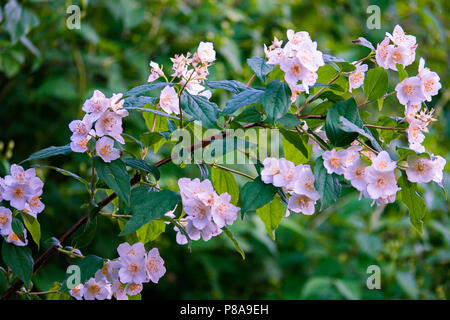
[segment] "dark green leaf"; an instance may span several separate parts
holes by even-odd
[[[43,149],[34,153],[24,160],[22,162],[35,160],[38,159],[42,159],[52,157],[58,155],[66,155],[72,152],[70,145],[64,145],[66,146],[61,146],[57,147],[53,146]]]
[[[233,96],[227,103],[222,113],[225,114],[231,114],[240,108],[246,106],[256,104],[260,104],[265,91],[253,88],[249,88]]]
[[[342,130],[340,126],[341,122],[340,118],[341,116],[345,118],[350,122],[356,125],[357,127],[362,128],[363,124],[358,112],[355,100],[352,97],[351,99],[337,102],[333,107],[329,109],[327,115],[325,125],[326,134],[331,143],[336,146],[341,147],[347,146],[357,138],[358,133],[354,132],[347,132]]]
[[[207,81],[205,84],[209,87],[213,89],[224,89],[231,92],[235,93],[239,93],[241,91],[246,89],[246,86],[242,83],[238,81],[234,80],[222,80],[220,81]]]
[[[379,98],[383,96],[387,92],[388,86],[388,77],[387,73],[385,69],[381,67],[376,67],[378,68],[370,69],[366,74],[364,80],[364,93],[367,100],[374,100]]]
[[[325,209],[336,202],[341,192],[341,186],[339,182],[339,177],[335,174],[328,174],[326,169],[323,164],[323,160],[321,156],[315,160],[314,166],[315,188],[320,193],[321,206],[320,210]]]
[[[163,87],[172,85],[173,84],[162,82],[158,83],[156,83],[140,85],[140,86],[133,88],[124,94],[125,98],[127,96],[136,96],[141,95],[149,91]]]
[[[279,129],[284,138],[297,148],[298,150],[302,152],[302,153],[306,159],[309,159],[308,151],[303,142],[298,132],[296,132],[284,129]]]
[[[218,128],[217,124],[217,120],[219,112],[218,106],[214,103],[209,101],[206,97],[197,95],[192,95],[184,91],[181,96],[181,105],[183,109],[186,113],[192,117],[191,119],[200,121],[204,127],[211,128]]]
[[[5,241],[3,241],[2,250],[2,258],[5,263],[9,266],[14,274],[19,278],[28,286],[31,280],[33,272],[33,266],[34,262],[31,254],[31,250],[27,247],[23,246],[16,246]]]
[[[289,109],[291,102],[291,92],[289,87],[286,83],[281,81],[277,79],[269,83],[266,89],[262,98],[262,105],[267,115],[267,119],[273,124],[279,119],[283,117]]]
[[[155,167],[145,160],[133,158],[126,158],[128,159],[123,159],[123,162],[127,165],[135,169],[144,171],[150,173],[154,176],[156,180],[160,180],[160,175],[159,168]]]
[[[243,250],[240,247],[237,241],[234,237],[230,230],[226,227],[223,227],[222,229],[224,233],[233,243],[236,249],[241,256],[244,261],[245,259],[245,254]]]
[[[250,182],[246,183],[242,189],[240,194],[241,208],[241,214],[243,215],[249,211],[253,211],[263,206],[271,201],[279,189],[271,184],[266,184],[262,181],[260,175],[256,179]]]
[[[160,192],[154,192],[147,186],[133,188],[131,195],[131,206],[132,218],[130,218],[125,227],[120,234],[122,236],[134,232],[152,220],[162,217],[167,212],[173,210],[181,198],[180,195],[172,191],[167,190],[163,190]]]
[[[130,205],[130,178],[126,169],[125,163],[119,159],[106,163],[98,157],[94,157],[94,166],[100,179],[106,183],[108,187],[115,191],[118,196],[125,204]]]
[[[426,214],[426,205],[424,200],[417,190],[417,183],[413,183],[408,180],[406,174],[402,171],[402,175],[398,182],[401,189],[399,192],[399,198],[408,208],[409,212],[410,220],[414,228],[421,234],[423,233],[423,220]]]
[[[248,65],[249,65],[261,81],[265,82],[265,76],[269,73],[274,69],[274,65],[267,64],[265,59],[258,57],[254,56],[256,57],[248,58],[247,61]]]

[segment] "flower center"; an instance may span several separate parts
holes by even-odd
[[[330,162],[331,166],[335,167],[333,168],[338,168],[340,164],[340,159],[336,157],[335,157],[331,159]]]
[[[100,148],[100,153],[102,156],[106,156],[111,154],[111,146],[107,145],[104,145],[104,146]]]
[[[430,80],[426,81],[424,85],[426,93],[427,92],[433,91],[432,90],[434,85],[434,81]]]
[[[405,86],[404,84],[403,90],[406,95],[410,95],[410,96],[414,94],[415,90],[415,89],[412,85],[408,84],[406,84]]]
[[[24,196],[24,191],[22,187],[19,187],[14,190],[13,194],[16,199],[22,199]]]

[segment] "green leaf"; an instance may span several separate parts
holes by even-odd
[[[414,277],[411,273],[407,272],[398,272],[396,275],[396,279],[398,283],[400,286],[408,296],[411,299],[418,299],[419,295],[419,289],[417,285],[416,281]]]
[[[282,220],[286,212],[286,208],[284,204],[282,204],[278,198],[274,198],[271,202],[256,210],[258,215],[263,222],[265,226],[268,233],[273,240],[275,240],[275,231]]]
[[[257,104],[261,104],[261,101],[264,94],[264,90],[249,88],[231,97],[230,99],[226,104],[225,109],[221,112],[224,114],[231,114],[240,108],[245,106]]]
[[[149,242],[149,241],[153,241],[157,239],[165,230],[166,225],[164,221],[160,221],[154,220],[155,221],[151,221],[140,228],[136,231],[137,237],[139,241],[145,244]]]
[[[223,169],[212,167],[211,170],[211,177],[212,183],[216,191],[219,195],[226,192],[231,196],[231,204],[237,205],[239,198],[239,188],[234,178],[233,174]]]
[[[22,212],[21,215],[26,228],[27,228],[31,235],[39,250],[40,244],[41,235],[41,231],[40,224],[37,219],[29,215]]]
[[[141,186],[133,189],[131,193],[131,206],[132,218],[130,218],[125,227],[121,232],[120,235],[121,236],[134,232],[149,222],[163,216],[167,212],[173,210],[181,198],[180,195],[172,191],[167,190],[163,190],[159,192],[153,192],[152,189],[146,186]]]
[[[46,168],[54,170],[66,176],[72,177],[73,178],[84,184],[89,191],[90,186],[89,182],[83,178],[74,173],[71,172],[57,167],[44,165],[32,165],[32,167],[37,168]]]
[[[408,76],[408,74],[404,68],[403,65],[397,63],[396,65],[397,71],[398,69],[399,78],[399,82],[400,82],[407,78]]]
[[[234,237],[230,230],[226,227],[223,227],[222,229],[224,233],[233,243],[236,249],[241,256],[244,261],[245,259],[245,254],[243,250],[240,247],[237,241]]]
[[[34,262],[31,254],[31,250],[27,247],[23,246],[16,246],[5,241],[3,241],[2,250],[2,258],[5,263],[9,266],[14,274],[24,282],[27,287],[31,280],[33,272],[33,266]]]
[[[342,130],[346,132],[354,132],[359,134],[367,138],[371,141],[373,147],[378,151],[382,151],[382,149],[378,142],[372,134],[366,127],[362,128],[359,127],[348,120],[344,117],[340,115],[338,122],[338,127]]]
[[[341,72],[351,72],[357,69],[356,68],[352,63],[347,62],[335,62],[338,66]]]
[[[124,94],[125,98],[127,96],[136,96],[141,95],[149,91],[163,87],[168,86],[172,85],[171,84],[163,82],[159,82],[161,83],[154,83],[141,85],[134,88],[133,88]]]
[[[247,63],[255,73],[261,81],[265,82],[265,76],[269,73],[274,69],[274,65],[270,65],[266,63],[266,60],[260,57],[256,57],[249,58],[247,59]]]
[[[306,159],[309,159],[309,156],[308,151],[303,142],[298,132],[284,129],[279,129],[284,138],[297,148],[298,150],[302,152],[302,153]]]
[[[154,103],[157,98],[153,97],[143,96],[132,96],[124,98],[124,102],[123,107],[127,109],[131,109],[143,107],[148,104],[151,105]]]
[[[269,83],[266,89],[262,98],[262,105],[267,115],[268,120],[273,124],[279,119],[283,117],[289,109],[291,102],[291,92],[289,87],[286,83],[281,81],[277,79]]]
[[[282,145],[284,154],[284,158],[288,160],[293,162],[296,165],[302,164],[306,163],[309,159],[310,158],[305,157],[301,151],[291,143],[283,137],[282,138]],[[307,144],[306,147],[308,151],[308,154],[312,154],[312,145]]]
[[[214,103],[209,101],[206,97],[197,95],[192,95],[184,91],[181,96],[181,100],[180,102],[183,109],[186,113],[192,117],[191,119],[200,121],[204,127],[218,129],[217,120],[219,112],[218,106]]]
[[[346,132],[341,129],[341,125],[342,121],[340,119],[341,116],[345,118],[350,122],[361,128],[363,127],[363,123],[359,115],[357,108],[356,102],[353,97],[352,99],[337,102],[333,107],[329,109],[327,115],[325,125],[326,134],[328,138],[332,144],[339,147],[343,147],[348,145],[352,142],[358,137],[358,133],[352,132]]]
[[[364,93],[367,100],[373,100],[378,99],[384,95],[387,91],[388,87],[388,75],[385,69],[381,67],[376,67],[378,68],[370,69],[366,74],[364,80]]]
[[[426,214],[426,205],[424,200],[417,190],[417,183],[413,183],[408,180],[406,174],[402,171],[402,175],[398,181],[398,183],[401,188],[399,192],[399,199],[408,207],[410,220],[414,228],[421,234],[423,233],[423,220]]]
[[[155,167],[145,160],[133,158],[128,158],[123,160],[125,164],[135,169],[143,171],[150,173],[154,176],[156,180],[160,180],[160,175],[159,168]]]
[[[250,182],[246,183],[242,189],[240,194],[241,208],[241,212],[242,216],[248,211],[253,211],[263,206],[271,201],[274,197],[278,190],[279,189],[271,184],[266,184],[262,181],[260,175],[256,179]]]
[[[126,205],[130,206],[130,178],[126,169],[125,163],[119,159],[112,161],[108,163],[103,162],[99,157],[94,157],[94,166],[100,179],[106,183],[108,187],[115,191],[118,196]]]
[[[263,120],[263,114],[254,106],[250,106],[252,107],[245,108],[239,115],[234,118],[233,122],[241,122],[246,123],[259,122]]]
[[[80,260],[77,264],[77,265],[80,269],[80,283],[84,283],[92,277],[94,277],[95,273],[100,269],[103,267],[104,262],[102,258],[95,255],[87,255],[84,259],[80,259]],[[69,278],[70,274],[66,274],[66,276],[63,282],[63,285],[61,290],[66,291],[68,290],[67,285],[67,279]]]
[[[61,146],[57,147],[53,146],[46,148],[36,152],[31,155],[26,159],[21,162],[30,161],[38,159],[42,159],[52,157],[58,155],[66,155],[72,152],[70,145],[64,145],[66,146]]]
[[[315,160],[314,167],[315,188],[320,193],[321,206],[320,211],[330,206],[336,202],[341,192],[341,186],[339,182],[339,177],[335,174],[328,174],[326,169],[323,164],[323,160],[321,156]]]
[[[219,81],[205,81],[207,82],[205,84],[209,87],[213,89],[224,89],[231,92],[236,93],[236,94],[241,92],[239,91],[245,90],[247,87],[242,83],[238,81],[234,80],[223,80]]]
[[[24,236],[23,238],[24,232],[24,228],[25,228],[21,220],[16,217],[13,217],[11,223],[12,231],[22,240],[24,240]]]
[[[285,115],[276,122],[278,123],[285,127],[293,127],[297,126],[301,124],[300,120],[294,115],[290,113],[288,113]]]
[[[129,296],[128,294],[128,300],[142,300],[142,297],[140,293],[137,294],[133,296]]]

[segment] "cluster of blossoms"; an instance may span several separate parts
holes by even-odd
[[[349,91],[351,94],[352,90],[352,89],[356,89],[362,86],[364,82],[365,74],[365,73],[368,69],[368,66],[365,64],[361,64],[361,62],[353,62],[356,68],[353,72],[350,73],[348,77],[349,79]]]
[[[391,159],[389,155],[386,151],[382,151],[376,155],[370,151],[362,151],[362,147],[357,145],[353,145],[345,149],[325,151],[322,155],[324,166],[329,174],[333,174],[344,175],[345,178],[350,181],[351,185],[361,193],[361,196],[372,199],[378,204],[390,203],[395,201],[396,194],[400,189],[397,184],[397,177],[394,171],[397,167],[397,163]]]
[[[87,99],[83,105],[82,109],[86,114],[82,120],[74,120],[68,125],[72,133],[70,146],[73,152],[77,152],[82,153],[88,151],[88,142],[93,138],[97,138],[95,146],[97,154],[106,162],[110,162],[120,157],[120,151],[114,147],[114,140],[121,144],[126,143],[121,135],[123,131],[122,124],[122,118],[128,116],[128,111],[123,108],[124,101],[121,99],[123,94],[113,94],[111,98],[107,98],[101,91],[95,90],[92,97]]]
[[[164,261],[160,256],[157,248],[153,248],[147,253],[143,243],[138,242],[131,246],[130,244],[125,242],[119,245],[117,249],[119,254],[119,258],[113,261],[107,260],[101,269],[96,272],[94,277],[89,279],[86,283],[78,285],[69,291],[70,295],[79,300],[83,299],[88,300],[101,300],[110,299],[114,296],[118,300],[128,300],[128,296],[134,296],[140,293],[143,288],[143,283],[149,282],[158,283],[159,279],[165,274],[166,270],[164,266]]]
[[[317,50],[317,42],[312,41],[308,32],[305,31],[297,32],[288,29],[287,34],[288,41],[283,48],[282,42],[276,38],[268,48],[265,44],[264,49],[268,64],[280,66],[281,70],[285,72],[284,79],[289,86],[292,92],[291,101],[295,101],[299,93],[304,92],[309,93],[309,88],[315,84],[318,77],[317,71],[319,67],[324,65],[324,62],[321,51]]]
[[[312,215],[315,210],[315,203],[320,197],[314,186],[314,175],[309,165],[304,165],[300,164],[296,166],[290,161],[283,158],[278,159],[274,158],[266,158],[263,162],[264,168],[261,172],[261,178],[264,183],[268,184],[272,184],[277,187],[281,187],[286,193],[290,194],[290,196],[287,207],[287,215],[289,215],[289,210],[299,213],[300,212],[306,215]]]
[[[210,180],[206,179],[201,181],[197,178],[192,180],[188,178],[182,178],[178,180],[184,211],[188,215],[178,221],[184,228],[190,239],[199,241],[200,237],[205,241],[209,241],[212,237],[219,235],[222,231],[221,228],[232,224],[236,219],[240,208],[230,203],[232,197],[227,193],[223,193],[219,195],[215,192]],[[177,233],[176,240],[179,245],[188,243],[186,236],[176,227],[173,228]],[[166,216],[174,217],[173,212],[168,212]]]
[[[397,71],[396,63],[404,67],[413,63],[415,59],[415,51],[417,47],[416,38],[411,35],[406,35],[402,28],[397,24],[393,30],[393,34],[387,33],[385,39],[377,45],[376,52],[376,60],[378,65],[386,69],[390,69]],[[392,40],[393,44],[389,44]]]
[[[362,151],[362,147],[357,145],[353,145],[346,149],[325,151],[322,155],[324,166],[329,174],[334,173],[340,175],[344,175],[345,179],[349,180],[352,186],[360,192],[362,196],[372,199],[378,204],[383,204],[390,203],[395,201],[396,194],[400,189],[397,184],[397,178],[395,170],[398,164],[390,158],[389,154],[385,151],[381,151],[377,155],[370,151]],[[446,162],[444,158],[438,156],[431,159],[414,155],[410,155],[407,159],[408,165],[406,172],[408,180],[412,182],[429,182],[433,180],[438,183],[442,183],[443,171]]]
[[[409,123],[407,131],[409,146],[410,149],[420,153],[425,152],[425,149],[422,144],[425,138],[423,132],[428,132],[428,125],[433,121],[437,121],[432,116],[434,109],[429,110],[428,112],[422,109],[422,103],[425,101],[431,101],[431,97],[437,94],[440,88],[441,88],[440,79],[437,73],[425,68],[425,62],[423,58],[421,58],[419,64],[418,76],[409,77],[400,82],[395,88],[399,102],[405,106],[405,121]]]
[[[25,170],[19,165],[13,164],[10,169],[10,174],[0,179],[0,201],[4,200],[9,201],[10,206],[35,218],[44,210],[45,206],[41,201],[41,197],[44,185],[40,178],[36,176],[35,168]],[[18,246],[26,246],[28,242],[26,236],[26,229],[24,228],[22,238],[13,232],[12,225],[13,216],[11,210],[0,205],[0,235],[6,237],[6,241]]]
[[[216,58],[216,53],[211,42],[200,42],[197,50],[192,56],[189,52],[185,55],[176,55],[171,60],[173,64],[171,77],[180,79],[179,84],[185,87],[185,90],[192,95],[200,95],[209,99],[212,95],[211,91],[205,89],[202,83],[209,74],[208,68]],[[167,85],[161,92],[159,101],[159,105],[166,113],[170,114],[174,113],[179,115],[179,99],[178,94],[173,86]],[[152,82],[161,77],[167,79],[161,67],[156,62],[150,61],[151,73],[147,82]]]
[[[424,59],[420,57],[418,75],[406,78],[396,85],[395,89],[399,102],[405,106],[405,121],[409,123],[409,127],[407,131],[409,146],[410,149],[420,153],[425,152],[425,148],[421,145],[425,138],[422,132],[428,132],[428,126],[431,121],[436,121],[432,117],[433,109],[428,112],[421,110],[422,103],[426,101],[431,101],[431,97],[437,94],[441,87],[439,75],[426,68]],[[401,27],[398,25],[394,27],[393,35],[386,33],[385,39],[377,45],[376,54],[376,60],[378,65],[386,69],[397,70],[396,64],[400,64],[404,67],[413,63],[415,59],[415,51],[417,47],[416,38],[411,35],[406,35]],[[389,44],[392,40],[393,44]]]

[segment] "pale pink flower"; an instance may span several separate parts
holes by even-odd
[[[328,174],[336,173],[336,174],[340,175],[344,173],[345,165],[345,164],[347,160],[347,150],[343,149],[337,151],[334,149],[330,150],[326,150],[322,155],[323,160],[323,164],[326,169]]]
[[[159,279],[165,274],[166,270],[164,266],[164,261],[161,257],[157,248],[152,248],[148,253],[146,258],[145,265],[147,273],[148,278],[154,283],[158,283]]]
[[[84,289],[84,285],[80,283],[81,284],[79,284],[73,288],[74,289],[69,290],[69,294],[77,300],[81,300],[83,299]]]
[[[95,90],[92,97],[90,99],[86,100],[84,104],[83,105],[82,110],[89,114],[90,121],[94,122],[95,121],[107,110],[110,105],[110,102],[101,91],[97,90]]]
[[[213,47],[213,43],[211,42],[205,42],[201,41],[199,45],[197,51],[197,53],[199,57],[202,62],[212,62],[216,60],[216,53]]]
[[[150,61],[151,73],[148,78],[147,82],[152,82],[159,78],[160,77],[164,77],[164,72],[162,71],[162,67],[160,68],[158,64],[156,62]]]
[[[87,145],[91,138],[91,136],[89,135],[85,137],[76,137],[72,136],[70,146],[72,151],[75,152],[82,153],[86,152],[88,148]]]
[[[389,53],[390,48],[394,47],[388,43],[390,43],[390,39],[386,36],[382,42],[378,44],[377,43],[376,56],[376,60],[378,65],[386,69],[388,69],[387,60]]]
[[[10,235],[8,234],[12,233],[12,228],[11,224],[12,220],[12,213],[9,209],[4,207],[0,207],[0,235],[5,236]]]
[[[434,169],[434,176],[432,180],[437,183],[439,184],[442,183],[443,177],[443,171],[446,164],[446,160],[443,157],[439,156],[435,156],[437,157],[433,157],[433,161],[432,162]]]
[[[264,183],[268,184],[272,184],[274,176],[280,173],[280,170],[279,163],[278,159],[271,157],[270,157],[263,160],[264,169],[262,170],[261,171],[261,178]]]
[[[425,63],[424,59],[421,57],[419,64],[419,73],[418,75],[421,80],[421,85],[422,91],[427,101],[431,101],[431,97],[437,94],[439,90],[442,86],[440,82],[440,78],[438,74],[429,70],[429,69],[424,67]]]
[[[279,166],[280,172],[273,177],[273,182],[272,184],[277,187],[287,187],[289,188],[294,181],[296,176],[295,173],[295,165],[290,161],[283,158],[279,159]]]
[[[128,300],[128,297],[125,290],[126,285],[121,283],[119,280],[114,280],[116,281],[112,282],[112,288],[111,286],[112,295],[118,300]]]
[[[166,113],[171,114],[173,113],[178,114],[180,113],[179,108],[179,99],[178,95],[176,91],[173,87],[169,86],[167,86],[161,91],[159,105]]]
[[[396,167],[396,162],[392,160],[391,159],[389,155],[386,151],[382,151],[373,159],[372,160],[372,165],[373,169],[374,169],[381,172],[392,172]]]
[[[314,185],[315,179],[312,171],[309,165],[299,165],[295,167],[296,172],[296,176],[293,185],[293,192],[300,195],[305,195],[312,199],[318,200],[320,194],[316,190]]]
[[[416,76],[410,77],[405,79],[401,82],[396,85],[395,90],[397,93],[397,97],[400,103],[406,106],[408,104],[418,105],[422,103],[425,99],[422,89],[422,83],[420,78]]]
[[[105,281],[101,280],[97,282],[94,278],[90,278],[84,285],[83,292],[84,290],[84,299],[87,300],[96,300],[94,299],[100,300],[111,299],[112,294],[111,289],[111,285]]]
[[[6,240],[6,242],[14,244],[16,246],[26,246],[28,243],[27,236],[27,232],[25,228],[23,231],[23,240],[18,237],[17,234],[11,231],[7,237]]]
[[[366,190],[367,183],[366,178],[366,170],[368,166],[364,161],[359,158],[356,160],[350,165],[345,169],[344,174],[345,179],[349,180],[352,186],[356,189],[361,192]]]
[[[236,220],[238,212],[240,208],[237,207],[230,203],[232,197],[228,193],[224,193],[217,197],[215,202],[212,208],[211,215],[213,220],[220,229],[226,225],[231,225]]]
[[[317,199],[312,199],[305,195],[301,195],[294,193],[293,193],[289,199],[288,204],[288,209],[298,213],[300,212],[306,215],[311,215],[314,213],[315,209],[315,204]]]
[[[352,89],[356,89],[362,86],[364,82],[365,74],[365,73],[368,69],[368,66],[365,64],[361,65],[361,63],[357,63],[359,64],[355,64],[356,70],[350,73],[349,78],[349,92],[352,92]]]
[[[371,199],[377,199],[381,197],[386,197],[395,194],[401,188],[398,188],[394,172],[392,171],[379,171],[372,168],[374,167],[368,167],[366,170],[366,175],[368,184],[367,185],[367,192]]]
[[[107,135],[113,138],[120,143],[122,144],[126,143],[121,135],[123,131],[122,124],[122,116],[113,111],[107,110],[109,111],[105,111],[97,121],[95,125],[95,130],[98,137],[102,137]]]
[[[407,158],[408,167],[405,171],[407,175],[408,180],[412,182],[425,183],[429,182],[433,179],[435,175],[434,168],[432,160],[425,157],[420,157],[416,155],[409,155]]]
[[[96,141],[96,148],[97,154],[101,157],[103,161],[108,163],[119,158],[120,156],[120,152],[118,149],[114,148],[114,140],[108,137],[103,137]]]

